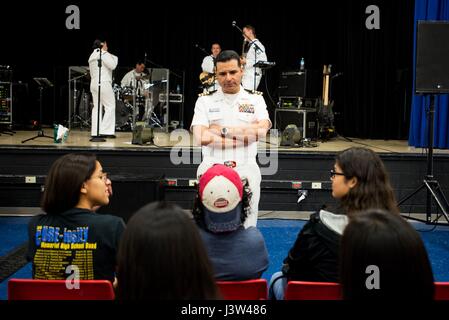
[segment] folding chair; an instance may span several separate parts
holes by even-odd
[[[435,291],[434,300],[449,300],[449,282],[435,282]]]
[[[114,300],[115,296],[111,282],[107,280],[79,280],[79,289],[74,288],[72,289],[67,288],[66,284],[66,280],[45,280],[23,279],[11,279],[8,283],[8,300]]]
[[[339,283],[323,282],[317,282],[295,281],[289,281],[286,289],[285,296],[285,300],[342,300],[341,286]]]
[[[266,300],[268,291],[267,286],[267,281],[264,279],[253,279],[255,280],[235,281],[217,281],[217,284],[225,300]]]

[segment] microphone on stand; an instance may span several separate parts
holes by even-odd
[[[202,47],[198,44],[193,45],[198,49],[205,53],[207,55],[209,55],[209,53]]]
[[[336,74],[331,77],[332,78],[336,78],[343,75],[343,72],[340,72]]]
[[[235,27],[236,25],[236,21],[232,21],[232,26]]]

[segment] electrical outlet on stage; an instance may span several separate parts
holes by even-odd
[[[320,182],[312,182],[312,189],[322,189],[322,183]]]
[[[36,183],[36,177],[34,176],[26,176],[25,179],[25,183],[34,183],[32,184]]]

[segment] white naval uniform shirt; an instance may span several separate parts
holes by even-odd
[[[212,55],[211,55],[204,57],[201,67],[203,72],[214,73],[214,69],[215,67],[214,63],[214,59]],[[219,84],[217,80],[215,78],[214,84],[207,89],[207,91],[214,90],[216,90],[219,86]]]
[[[112,72],[116,67],[118,63],[118,57],[106,51],[102,51],[101,60],[102,58],[101,82],[112,82]],[[90,56],[88,60],[91,79],[91,84],[98,84],[99,69],[98,66],[99,53],[99,49],[95,49]]]
[[[266,53],[265,48],[261,42],[257,39],[254,39],[251,43],[250,47],[246,55],[246,62],[244,70],[245,74],[249,74],[247,75],[250,76],[254,77],[254,64],[259,61],[267,61],[267,57]],[[256,73],[261,76],[262,74],[261,70],[260,68],[256,68]],[[256,43],[259,48],[261,48],[256,50]],[[255,56],[255,51],[256,51],[256,55]]]
[[[125,74],[121,81],[121,85],[122,87],[129,86],[136,87],[136,77],[141,77],[146,75],[146,73],[139,73],[135,72],[135,69],[134,69]],[[142,81],[141,79],[138,83],[138,85],[142,83]]]
[[[191,131],[193,126],[200,125],[207,127],[214,124],[226,127],[232,127],[246,125],[263,120],[269,120],[271,128],[271,123],[264,98],[260,95],[247,92],[241,85],[240,90],[236,95],[225,95],[220,86],[215,93],[199,97],[195,106],[194,115],[190,129]],[[204,158],[214,159],[218,162],[233,160],[239,162],[255,162],[257,154],[257,141],[248,145],[234,148],[230,147],[225,149],[202,146],[202,153]]]
[[[203,72],[214,73],[214,60],[212,55],[211,55],[204,57],[201,67]]]

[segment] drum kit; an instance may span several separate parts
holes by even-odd
[[[162,128],[163,124],[154,111],[156,106],[160,109],[159,94],[165,90],[167,80],[157,80],[151,81],[150,75],[145,75],[134,79],[128,86],[122,86],[116,83],[112,85],[116,103],[116,131],[132,131],[135,127],[137,122],[144,122],[150,126]],[[90,92],[90,80],[88,67],[74,67],[69,67],[69,93],[70,97],[69,102],[70,126],[77,126],[81,128],[90,128],[91,124],[91,113],[94,106]]]
[[[130,86],[121,86],[117,84],[112,85],[116,100],[116,131],[132,131],[136,122],[145,122],[158,127],[162,128],[162,124],[154,112],[154,111],[152,86],[148,80],[148,76],[140,77],[140,85],[136,86],[128,85]]]

